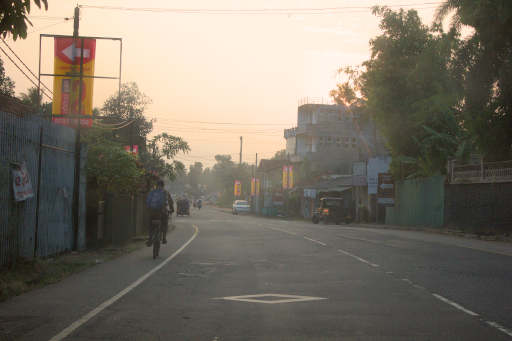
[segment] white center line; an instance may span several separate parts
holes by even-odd
[[[327,246],[328,245],[320,241],[310,238],[306,236],[304,236],[304,239],[308,240],[315,243],[319,244],[323,246]]]
[[[366,260],[351,253],[350,252],[339,249],[338,248],[338,252],[342,253],[355,259],[369,265],[373,267],[379,267],[379,265]]]
[[[141,277],[117,294],[101,304],[91,311],[73,323],[49,340],[50,341],[60,341],[67,337],[77,329],[111,305],[134,289],[159,270],[178,255],[180,253],[195,239],[198,234],[199,230],[197,226],[193,225],[195,231],[191,238],[170,256],[158,265]]]
[[[432,293],[433,296],[442,301],[454,307],[459,310],[460,310],[469,315],[474,316],[478,316],[480,315],[470,310],[465,308],[457,303],[450,300],[438,294],[434,293]]]

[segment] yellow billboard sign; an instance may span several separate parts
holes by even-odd
[[[95,61],[95,54],[96,40],[68,37],[56,37],[54,40],[54,74],[59,75],[54,78],[52,113],[54,122],[66,125],[76,125],[76,119],[70,119],[65,116],[72,115],[92,115],[93,103],[93,81]],[[81,119],[80,120],[81,126],[92,126],[92,119]],[[82,60],[82,81],[80,86],[80,66]],[[80,87],[82,92],[80,98]]]

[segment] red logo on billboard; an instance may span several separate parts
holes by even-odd
[[[81,49],[82,39],[64,38],[55,38],[55,54],[59,59],[68,64],[80,65],[81,55]],[[89,62],[95,58],[95,53],[96,39],[83,39],[84,46],[83,49],[83,62],[84,64]]]

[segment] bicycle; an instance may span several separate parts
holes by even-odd
[[[151,226],[152,230],[151,234],[151,242],[153,245],[153,259],[155,259],[159,256],[160,244],[162,235],[161,224],[162,224],[161,219],[152,219],[151,222]]]

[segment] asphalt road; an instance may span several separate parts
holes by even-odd
[[[177,219],[177,229],[171,234],[160,259],[153,262],[149,248],[92,268],[58,283],[13,299],[0,305],[0,331],[14,339],[27,340],[173,340],[493,340],[512,340],[512,245],[417,232],[361,228],[344,225],[314,225],[310,223],[233,215],[211,208]]]

